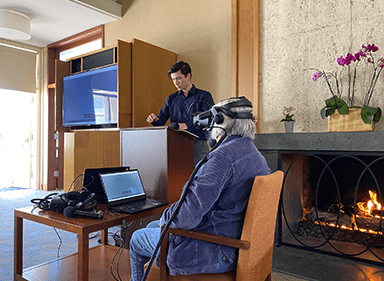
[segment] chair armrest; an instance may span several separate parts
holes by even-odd
[[[168,280],[168,276],[166,263],[166,259],[168,247],[169,234],[171,233],[177,235],[195,239],[227,246],[243,249],[247,249],[250,247],[250,243],[247,241],[220,236],[208,233],[201,232],[197,231],[185,230],[173,228],[168,228],[161,245],[160,254],[160,280]],[[162,230],[163,232],[164,227],[163,225]]]
[[[174,228],[169,228],[167,233],[171,233],[177,235],[195,239],[218,244],[242,249],[247,249],[250,247],[250,243],[247,241],[232,238],[215,235],[213,234],[196,231],[178,229]]]

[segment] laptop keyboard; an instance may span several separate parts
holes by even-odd
[[[158,201],[151,199],[147,198],[149,199],[123,204],[118,206],[114,206],[115,211],[126,213],[131,213],[135,210],[139,210],[144,206],[148,204],[152,204],[157,205],[158,203]]]

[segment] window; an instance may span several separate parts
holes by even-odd
[[[79,56],[86,53],[101,49],[102,47],[102,39],[98,39],[98,40],[93,41],[64,51],[60,52],[60,53],[59,57],[60,61],[65,61],[74,57]]]

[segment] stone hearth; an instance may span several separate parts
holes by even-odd
[[[315,151],[326,151],[333,152],[337,151],[346,152],[366,152],[371,153],[375,152],[384,153],[384,131],[382,132],[337,132],[305,133],[296,133],[260,134],[256,134],[254,141],[254,143],[261,153],[263,154],[272,170],[277,170],[279,167],[279,159],[278,154],[285,151]]]

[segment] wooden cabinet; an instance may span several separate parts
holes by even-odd
[[[157,113],[163,107],[165,100],[169,94],[175,91],[175,87],[167,74],[168,69],[176,60],[176,54],[172,52],[139,40],[134,39],[128,42],[118,40],[117,45],[104,48],[100,50],[82,55],[71,59],[66,62],[56,61],[56,127],[57,131],[69,131],[70,129],[62,126],[62,97],[63,91],[62,80],[64,76],[82,72],[97,68],[114,64],[118,64],[118,128],[141,127],[145,127],[149,125],[145,120],[147,116],[152,112]]]
[[[120,133],[118,129],[113,131],[84,131],[68,132],[64,134],[65,138],[64,143],[64,191],[73,190],[71,184],[75,178],[83,173],[85,168],[114,167],[120,166]],[[74,189],[77,189],[82,186],[82,178],[79,178],[80,184]]]
[[[162,107],[168,95],[176,90],[167,73],[168,69],[176,60],[175,53],[136,39],[132,39],[128,42],[119,40],[116,45],[105,48],[73,58],[66,62],[56,61],[56,79],[55,86],[56,92],[55,96],[56,114],[55,119],[57,132],[71,132],[64,134],[64,145],[64,159],[58,159],[65,162],[63,171],[59,171],[59,181],[64,182],[63,186],[65,191],[69,188],[68,184],[86,168],[119,166],[120,162],[115,160],[120,157],[120,147],[112,135],[117,133],[109,130],[103,131],[107,135],[111,135],[111,141],[114,141],[113,146],[117,146],[117,150],[109,153],[117,153],[111,157],[107,157],[101,161],[94,159],[95,151],[110,149],[101,145],[109,146],[108,141],[99,143],[94,138],[98,139],[101,134],[93,133],[86,133],[80,131],[72,132],[70,128],[62,126],[62,95],[63,91],[62,80],[64,76],[114,64],[118,65],[118,129],[136,127],[146,127],[150,126],[146,121],[146,117],[153,112],[157,114]],[[87,150],[80,149],[78,138],[83,145],[87,146]]]

